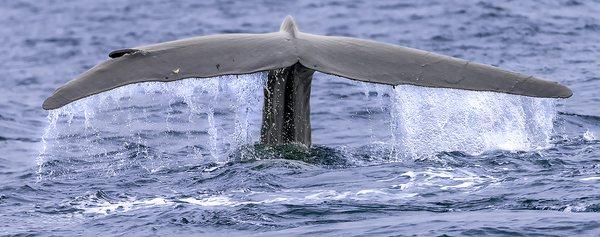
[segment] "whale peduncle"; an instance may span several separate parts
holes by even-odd
[[[288,67],[269,71],[267,84],[264,89],[264,97],[263,118],[261,132],[261,143],[268,146],[288,144],[300,144],[306,147],[311,147],[310,99],[312,76],[315,71],[305,67],[300,62]]]

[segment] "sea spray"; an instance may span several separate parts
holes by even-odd
[[[227,161],[229,153],[240,146],[257,142],[262,109],[262,97],[265,74],[257,74],[198,79],[189,79],[166,83],[152,82],[129,85],[82,99],[48,113],[48,125],[45,130],[38,158],[37,158],[39,178],[52,174],[74,172],[67,166],[56,167],[46,170],[45,163],[49,160],[58,160],[62,162],[83,162],[104,173],[114,175],[120,170],[133,166],[142,168],[149,172],[155,172],[167,163],[172,162],[179,164],[198,162],[220,162]],[[152,139],[159,136],[166,139]],[[100,163],[96,159],[104,159]]]
[[[55,159],[86,163],[93,169],[98,169],[107,174],[114,175],[127,167],[138,166],[149,172],[156,172],[167,163],[224,162],[240,147],[258,142],[262,109],[263,89],[266,73],[199,79],[190,79],[167,83],[151,82],[130,85],[86,98],[49,112],[47,127],[42,138],[42,145],[37,160],[39,176],[72,172],[68,170],[44,170],[46,161]],[[446,151],[459,151],[471,154],[477,154],[491,150],[529,151],[549,146],[555,117],[554,100],[532,98],[488,92],[425,88],[412,86],[388,86],[354,82],[317,73],[316,79],[344,80],[343,91],[319,91],[312,95],[333,106],[318,109],[334,111],[324,115],[318,115],[315,123],[334,120],[337,127],[341,123],[347,123],[348,127],[356,127],[357,121],[368,122],[366,140],[358,138],[356,144],[347,144],[342,140],[327,139],[319,143],[325,145],[329,142],[345,143],[328,146],[341,147],[351,157],[351,146],[367,146],[381,150],[370,153],[378,160],[399,161],[406,157],[430,156]],[[339,120],[340,113],[348,108],[354,109],[346,112],[357,114],[359,120]],[[100,165],[92,159],[105,159],[104,165]],[[334,128],[319,129],[330,133]],[[325,135],[315,131],[314,136]],[[359,102],[362,106],[353,108]],[[152,139],[158,136],[165,139]]]
[[[262,97],[257,95],[257,91],[262,93],[263,88],[266,82],[266,74],[259,78],[258,84],[254,78],[235,76],[231,78],[237,82],[228,84],[229,94],[233,94],[234,102],[231,107],[235,111],[234,118],[235,123],[233,135],[228,142],[230,146],[228,153],[236,152],[234,151],[245,144],[250,144],[258,134],[258,127],[252,127],[253,124],[258,124],[262,121],[260,116],[253,116],[253,115],[262,113]]]
[[[368,149],[375,156],[383,155],[387,157],[370,157],[374,160],[400,161],[404,158],[432,157],[441,152],[457,151],[473,155],[495,150],[520,151],[531,151],[551,147],[551,137],[554,131],[554,121],[556,116],[555,99],[535,98],[490,92],[479,92],[463,90],[419,87],[408,85],[389,86],[359,82],[322,74],[316,74],[314,89],[321,83],[343,83],[348,85],[343,88],[345,96],[341,98],[319,98],[320,101],[336,100],[339,108],[346,104],[361,106],[351,108],[356,110],[341,110],[333,107],[329,114],[319,113],[317,121],[312,124],[318,125],[319,121],[333,120],[342,111],[354,119],[335,123],[336,128],[351,127],[356,134],[368,132],[369,138],[360,144],[354,144],[357,149]],[[352,116],[355,114],[365,114],[370,121],[364,121]],[[334,92],[325,90],[317,97],[325,97],[324,92],[339,97],[336,93],[343,93],[339,91]],[[314,131],[313,136],[328,136],[327,132],[319,135],[319,131]],[[361,139],[347,140],[353,142]]]
[[[398,127],[397,133],[399,145],[405,154],[413,156],[430,155],[445,151],[460,151],[470,154],[479,154],[486,151],[495,150],[526,151],[548,147],[553,129],[553,123],[556,115],[553,99],[532,98],[491,92],[478,92],[450,89],[443,89],[425,88],[406,85],[398,86],[394,89],[392,116],[392,125]]]
[[[43,134],[41,138],[41,146],[40,150],[36,159],[37,171],[36,169],[37,181],[40,181],[42,178],[43,166],[47,157],[47,152],[49,145],[49,139],[52,135],[51,133],[56,130],[56,125],[58,118],[58,113],[55,111],[49,111],[47,116],[48,124],[44,130]]]

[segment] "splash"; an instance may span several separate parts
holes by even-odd
[[[88,168],[107,175],[114,175],[140,168],[146,172],[154,173],[174,162],[178,165],[202,162],[219,163],[228,161],[241,147],[258,142],[263,95],[266,74],[260,74],[184,80],[166,83],[143,83],[130,85],[83,99],[48,113],[49,126],[45,129],[37,162],[39,177],[56,173],[71,173]],[[318,144],[339,148],[347,158],[354,155],[348,144],[372,146],[380,150],[369,150],[369,156],[388,162],[401,160],[406,157],[434,156],[443,151],[459,151],[475,155],[492,150],[527,151],[549,147],[553,128],[553,122],[556,115],[553,99],[541,99],[495,93],[405,86],[392,87],[347,81],[330,86],[321,84],[317,78],[312,99],[315,138],[322,139]],[[60,169],[44,169],[61,162]],[[350,123],[351,130],[343,129],[342,123]],[[369,126],[354,126],[359,123],[366,122]],[[97,162],[97,157],[102,157],[103,162]],[[325,126],[318,124],[328,122]]]
[[[49,145],[47,140],[52,136],[52,132],[56,130],[56,124],[58,119],[58,115],[59,114],[54,111],[50,111],[48,114],[47,118],[49,122],[49,124],[45,129],[41,139],[41,146],[40,151],[36,159],[37,170],[36,171],[37,181],[39,182],[42,178],[42,171],[44,163],[46,159],[47,150]]]
[[[169,162],[169,157],[176,157],[179,164],[190,162],[223,162],[235,148],[258,140],[258,132],[262,102],[262,90],[266,75],[260,73],[238,76],[226,76],[202,79],[190,79],[166,83],[154,82],[135,84],[122,87],[77,101],[59,109],[49,112],[47,126],[42,137],[42,146],[37,160],[38,176],[50,175],[57,170],[51,169],[44,171],[47,161],[54,160],[58,162],[83,164],[96,163],[92,168],[110,175],[116,174],[119,170],[140,166],[149,173],[158,171]],[[90,160],[101,156],[108,162],[101,162],[106,166]],[[72,172],[63,169],[63,173]],[[159,137],[165,139],[153,139]]]
[[[586,130],[583,135],[583,139],[586,141],[592,141],[596,140],[596,137],[594,133],[589,130]]]
[[[378,123],[370,126],[371,135],[370,144],[386,151],[389,160],[401,160],[406,157],[416,158],[425,156],[430,157],[443,152],[458,151],[473,155],[495,150],[518,151],[530,151],[548,148],[551,144],[551,137],[554,131],[554,121],[556,117],[555,99],[536,98],[489,92],[479,92],[451,89],[429,88],[406,85],[393,87],[358,82],[354,82],[354,89],[364,94],[361,103],[365,104],[363,108],[370,120],[385,120],[386,124]],[[334,76],[325,76],[330,79],[339,80]]]
[[[460,151],[475,155],[492,150],[525,151],[550,147],[550,140],[553,129],[553,123],[556,115],[553,99],[547,99],[533,98],[488,92],[477,92],[449,89],[422,88],[413,86],[398,86],[393,90],[392,105],[392,131],[399,139],[395,145],[403,152],[415,156],[432,154],[444,151]]]

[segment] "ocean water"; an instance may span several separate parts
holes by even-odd
[[[48,1],[0,0],[0,82],[0,236],[317,236],[600,236],[600,60],[600,1],[270,1]],[[294,16],[301,31],[318,34],[349,36],[402,45],[489,64],[562,83],[574,90],[574,97],[564,100],[533,98],[496,93],[367,84],[316,72],[311,95],[313,147],[305,152],[290,146],[271,148],[258,145],[265,73],[161,83],[146,83],[131,85],[84,99],[57,110],[43,111],[40,104],[58,87],[102,60],[115,49],[210,34],[245,32],[256,33],[276,31],[287,14]]]

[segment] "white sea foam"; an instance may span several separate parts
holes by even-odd
[[[587,178],[582,178],[579,180],[584,181],[591,181],[600,180],[600,177],[585,177]]]
[[[121,213],[144,209],[178,205],[190,205],[207,208],[232,207],[246,205],[253,205],[276,204],[296,205],[317,204],[329,201],[356,201],[375,200],[379,202],[383,202],[413,198],[419,193],[411,192],[393,192],[393,190],[379,189],[361,189],[352,191],[320,190],[312,190],[308,191],[298,190],[283,190],[278,193],[248,193],[242,197],[236,196],[232,194],[216,195],[203,195],[195,197],[175,198],[161,197],[157,197],[149,199],[138,199],[134,197],[130,197],[125,200],[115,201],[99,200],[93,197],[88,197],[81,201],[74,202],[76,208],[81,209],[83,213],[108,215],[109,214]]]
[[[472,172],[460,169],[442,168],[429,168],[422,171],[408,171],[400,175],[408,178],[407,182],[399,184],[395,184],[391,187],[402,190],[409,191],[417,191],[423,189],[428,189],[437,187],[441,190],[447,190],[464,189],[468,191],[473,191],[478,189],[498,182],[497,178],[487,175],[479,175]]]
[[[181,201],[192,204],[202,206],[209,206],[207,207],[214,206],[229,206],[238,205],[240,204],[235,202],[230,199],[231,198],[220,196],[216,196],[218,197],[209,197],[200,199],[192,198],[193,197],[181,199],[179,200]]]
[[[307,200],[315,201],[332,200],[340,200],[348,197],[352,193],[348,192],[344,192],[340,193],[336,191],[332,190],[326,190],[328,191],[324,191],[315,193],[305,196],[306,201]]]
[[[137,200],[134,198],[130,198],[130,200],[125,201],[121,201],[113,203],[107,201],[103,201],[99,203],[86,202],[81,205],[80,206],[84,213],[99,214],[108,214],[120,212],[128,212],[134,210],[158,206],[172,205],[172,202],[162,198],[156,198],[145,200]]]
[[[593,141],[597,139],[594,133],[588,130],[585,131],[583,135],[583,139],[587,141]]]

